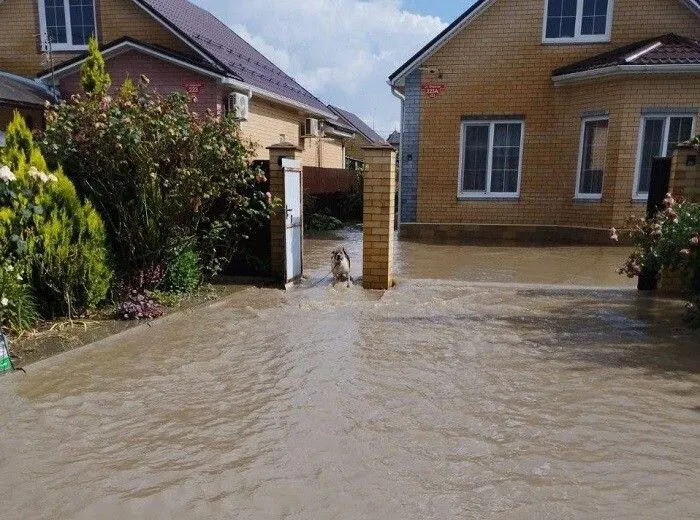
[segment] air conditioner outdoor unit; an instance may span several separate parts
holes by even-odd
[[[249,114],[249,99],[247,95],[241,93],[235,92],[230,94],[229,93],[228,104],[228,110],[229,114],[232,114],[235,119],[241,121],[247,121]]]
[[[319,123],[318,119],[311,118],[307,118],[305,125],[305,135],[310,136],[319,136]]]

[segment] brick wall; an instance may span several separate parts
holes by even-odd
[[[202,113],[209,109],[216,113],[222,113],[225,93],[216,80],[204,75],[189,71],[167,62],[145,54],[136,50],[132,50],[106,60],[107,69],[112,78],[111,94],[115,94],[126,79],[130,78],[137,82],[142,74],[146,74],[150,81],[150,86],[163,95],[179,91],[184,91],[184,85],[196,83],[201,85],[201,90],[196,96],[196,103],[192,103],[192,109]],[[77,71],[60,79],[59,86],[62,95],[65,99],[72,94],[81,92],[79,73]]]
[[[700,149],[691,146],[678,147],[673,157],[670,190],[675,197],[681,197],[691,202],[700,202]]]
[[[297,143],[304,148],[299,154],[299,159],[304,166],[319,166],[327,168],[344,168],[344,150],[342,141],[337,139],[323,138],[320,145],[321,152],[319,165],[318,139],[312,138],[300,139],[300,126],[305,119],[297,110],[254,96],[250,104],[250,112],[248,120],[241,123],[241,129],[244,137],[255,144],[255,159],[267,161],[269,154],[267,147],[280,142],[280,137],[283,133],[287,142]]]
[[[300,155],[300,160],[304,166],[312,166],[328,168],[345,168],[345,155],[343,142],[339,139],[323,137],[309,137],[302,140],[303,151]]]
[[[612,41],[608,43],[577,45],[545,45],[541,44],[544,0],[525,0],[506,2],[498,0],[422,65],[441,71],[442,78],[428,72],[414,72],[406,81],[401,211],[402,222],[445,223],[542,224],[600,227],[616,225],[630,213],[643,211],[643,205],[631,203],[642,107],[650,106],[700,106],[700,83],[697,79],[667,76],[647,77],[554,87],[550,73],[556,68],[628,43],[672,31],[700,39],[700,19],[677,0],[616,0],[614,6]],[[516,201],[458,201],[456,197],[459,165],[460,120],[464,115],[524,115],[525,129],[521,193]],[[574,202],[582,115],[591,110],[607,110],[610,114],[608,151],[602,201],[593,203]],[[447,90],[435,99],[420,96],[419,84],[438,82],[447,84]],[[420,141],[416,150],[411,134],[419,121]],[[419,166],[416,172],[407,160],[410,152]],[[420,108],[419,114],[414,114],[416,102]]]
[[[38,0],[5,0],[0,6],[0,18],[2,25],[0,32],[0,70],[22,75],[32,76],[49,67],[48,59],[40,50],[38,8]],[[127,36],[191,55],[193,51],[131,0],[95,0],[98,16],[98,36],[101,43],[107,43],[122,37]],[[54,52],[54,63],[58,64],[75,56],[73,52]]]

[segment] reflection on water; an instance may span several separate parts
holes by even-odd
[[[634,287],[634,282],[617,274],[617,270],[623,263],[629,251],[621,247],[513,247],[475,246],[451,244],[429,244],[413,242],[396,241],[395,272],[399,279],[441,279],[493,283],[518,283],[567,285],[601,287]],[[360,228],[351,228],[316,236],[305,241],[305,271],[315,283],[330,270],[330,253],[335,247],[345,246],[351,257],[354,277],[360,277],[362,273],[362,232]]]
[[[644,298],[629,290],[574,290],[475,285],[456,281],[404,280],[397,290],[382,294],[317,285],[287,292],[249,288],[210,308],[190,311],[184,318],[135,330],[90,349],[29,367],[29,374],[0,378],[0,398],[5,406],[0,421],[0,479],[4,486],[0,517],[41,519],[206,518],[287,519],[617,518],[697,518],[700,507],[697,490],[700,360],[696,336],[672,326],[682,309],[677,304]]]

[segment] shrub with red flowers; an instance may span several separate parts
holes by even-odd
[[[700,204],[676,201],[669,193],[664,200],[662,209],[652,218],[647,220],[639,218],[630,219],[628,223],[635,249],[619,272],[632,278],[638,276],[644,271],[655,272],[669,271],[681,273],[684,277],[691,308],[696,314],[699,310],[697,305],[700,289]],[[612,229],[612,238],[617,239],[617,231]]]

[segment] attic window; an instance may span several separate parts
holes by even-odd
[[[96,34],[96,21],[94,0],[38,0],[42,48],[47,51],[50,45],[51,50],[58,51],[85,50],[90,37]]]
[[[545,0],[545,10],[543,34],[543,43],[577,43],[606,42],[610,40],[613,0]]]

